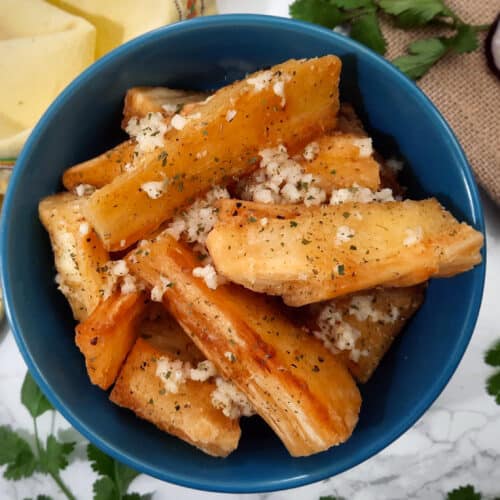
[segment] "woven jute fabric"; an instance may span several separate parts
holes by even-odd
[[[436,64],[418,83],[420,87],[434,103],[451,126],[465,151],[479,184],[486,190],[494,201],[500,205],[500,81],[488,69],[484,52],[484,43],[485,33],[480,36],[481,47],[471,54],[449,55]],[[487,24],[494,20],[500,9],[500,0],[448,0],[447,4],[466,22],[474,24]],[[433,36],[438,33],[428,28],[410,31],[404,31],[396,28],[388,22],[383,22],[382,28],[388,43],[387,59],[392,59],[405,53],[408,44],[419,38]]]

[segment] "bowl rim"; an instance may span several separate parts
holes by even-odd
[[[119,461],[143,473],[167,482],[190,488],[207,491],[231,493],[261,493],[299,487],[337,475],[364,462],[384,449],[412,427],[434,402],[446,386],[459,364],[471,339],[478,316],[484,288],[486,264],[486,237],[483,250],[483,262],[474,281],[474,291],[466,331],[458,343],[454,359],[446,367],[428,390],[426,395],[401,422],[364,449],[362,454],[358,454],[341,466],[328,465],[317,472],[247,485],[238,485],[231,482],[207,481],[149,466],[133,456],[125,455],[110,442],[95,434],[91,427],[85,425],[73,411],[67,409],[54,390],[50,387],[27,346],[13,304],[8,263],[8,249],[9,217],[21,175],[29,161],[30,151],[44,130],[49,127],[53,115],[69,100],[76,91],[111,61],[129,51],[179,31],[196,31],[203,26],[222,27],[241,25],[248,27],[279,27],[303,33],[312,33],[331,38],[355,52],[361,53],[383,67],[385,71],[401,85],[410,88],[445,133],[448,141],[457,154],[456,160],[466,181],[467,194],[472,217],[478,230],[485,236],[484,219],[477,186],[464,152],[451,128],[429,98],[405,75],[381,56],[348,37],[311,23],[281,17],[258,14],[221,14],[190,19],[155,29],[129,41],[97,60],[72,81],[58,96],[42,116],[32,132],[17,161],[5,198],[0,223],[0,276],[7,317],[18,347],[33,377],[49,400],[70,424],[88,440]]]

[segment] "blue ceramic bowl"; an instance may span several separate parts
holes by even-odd
[[[292,459],[273,433],[257,417],[244,421],[240,448],[226,460],[211,458],[108,402],[106,393],[89,384],[82,357],[73,341],[74,324],[68,307],[54,284],[53,258],[46,232],[37,219],[38,200],[61,189],[61,174],[66,167],[96,155],[124,139],[119,127],[124,94],[129,87],[140,85],[166,85],[170,87],[212,89],[243,77],[246,73],[290,59],[335,54],[343,58],[342,99],[353,102],[375,140],[376,147],[386,154],[401,153],[410,163],[405,181],[413,198],[435,196],[456,216],[483,231],[483,219],[476,185],[458,141],[436,109],[411,81],[374,53],[347,38],[316,26],[278,18],[250,15],[232,15],[192,20],[154,31],[125,44],[90,67],[62,93],[38,123],[19,160],[5,201],[1,234],[1,269],[8,316],[20,349],[34,377],[55,407],[88,439],[117,459],[147,474],[188,487],[229,492],[257,492],[294,487],[335,475],[373,456],[413,425],[442,391],[460,361],[473,331],[481,300],[485,269],[484,264],[458,277],[431,281],[424,305],[385,358],[373,378],[362,388],[363,404],[359,424],[348,443],[309,458]]]

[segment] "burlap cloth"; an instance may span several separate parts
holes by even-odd
[[[434,66],[418,83],[421,88],[431,99],[452,127],[466,153],[477,180],[496,203],[500,205],[500,81],[488,70],[484,53],[484,42],[485,34],[480,34],[481,48],[470,54],[447,56]],[[500,0],[448,0],[447,4],[466,22],[474,24],[486,24],[492,22],[500,10]],[[387,22],[383,22],[383,31],[388,43],[387,59],[392,59],[404,53],[409,43],[418,38],[434,36],[435,32],[431,29],[424,29],[407,32],[395,28]]]

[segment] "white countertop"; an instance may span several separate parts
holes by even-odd
[[[500,408],[485,391],[485,380],[492,371],[483,361],[484,353],[500,335],[499,317],[500,277],[500,210],[483,195],[487,231],[488,259],[484,297],[477,325],[470,344],[458,369],[442,394],[416,425],[385,450],[357,467],[331,479],[301,488],[268,494],[248,495],[231,495],[200,492],[168,484],[146,476],[139,476],[133,483],[130,491],[155,492],[154,500],[220,499],[231,500],[243,498],[253,500],[303,499],[318,500],[321,495],[334,495],[351,500],[386,500],[406,498],[432,500],[444,499],[448,491],[460,485],[471,484],[488,496],[500,496]],[[0,337],[0,425],[9,425],[16,429],[32,430],[31,418],[20,402],[20,390],[26,368],[12,336],[4,323]],[[76,458],[61,474],[79,500],[92,499],[91,487],[95,476],[85,458],[85,441],[71,429],[66,421],[59,415],[54,420],[47,414],[41,417],[42,433],[50,428],[79,443],[75,451]],[[54,499],[63,498],[50,478],[37,474],[33,477],[19,482],[12,482],[0,477],[0,499],[21,499],[42,494],[51,495]],[[251,2],[218,0],[220,12],[257,12],[286,16],[289,2],[257,0]]]

